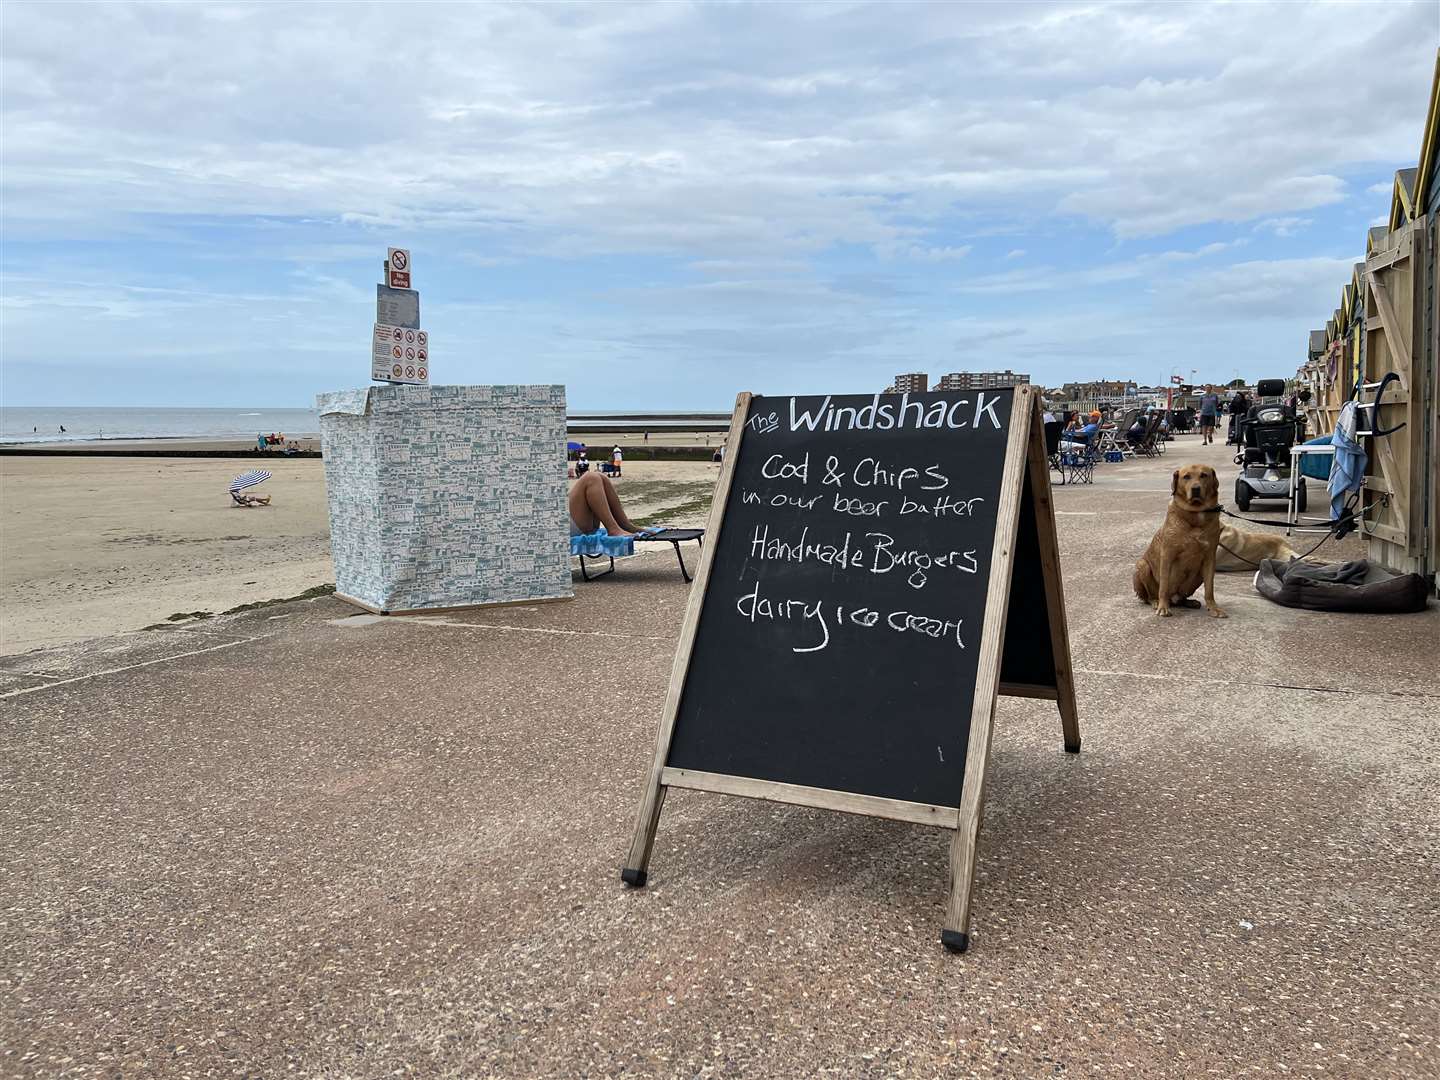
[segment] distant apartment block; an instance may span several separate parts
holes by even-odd
[[[928,373],[915,373],[899,374],[894,377],[893,392],[898,393],[914,393],[927,391],[929,379]]]
[[[953,372],[941,376],[936,386],[936,390],[973,390],[1003,388],[1030,383],[1029,374],[1014,372],[1007,369],[1002,372]]]

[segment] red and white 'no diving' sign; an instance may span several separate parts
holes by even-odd
[[[409,249],[387,248],[388,283],[391,288],[400,288],[407,289],[411,288],[410,265],[410,254]]]

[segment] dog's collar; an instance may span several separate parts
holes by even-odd
[[[1206,513],[1224,513],[1224,508],[1223,504],[1218,504],[1214,507],[1208,508],[1197,511],[1193,511],[1191,512]]]

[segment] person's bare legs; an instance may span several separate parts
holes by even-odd
[[[570,490],[568,504],[571,517],[577,526],[587,532],[593,531],[602,524],[611,536],[625,536],[638,532],[639,528],[625,515],[612,484],[602,474],[591,472],[583,475]]]
[[[628,532],[639,532],[640,528],[625,514],[614,486],[610,479],[602,473],[597,476],[612,514],[618,523]]]

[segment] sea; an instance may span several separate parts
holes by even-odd
[[[261,434],[282,433],[291,438],[318,437],[320,420],[315,410],[302,408],[46,407],[0,407],[0,444],[137,439],[252,439]],[[593,416],[595,428],[685,428],[704,420],[728,422],[730,413],[662,412],[610,410],[603,412],[577,412],[570,415],[572,425]],[[625,416],[645,418],[624,421]]]
[[[26,443],[123,439],[198,438],[211,439],[254,438],[259,434],[283,433],[288,437],[318,437],[319,418],[314,409],[294,408],[18,407],[0,406],[0,443]]]

